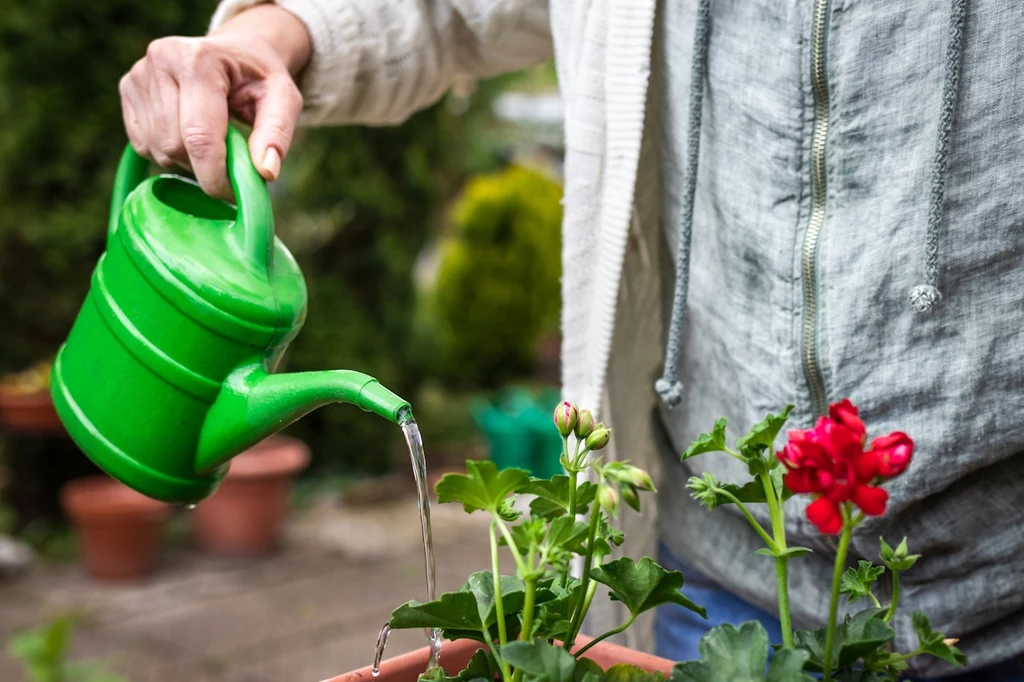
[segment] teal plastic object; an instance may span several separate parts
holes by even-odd
[[[289,251],[274,235],[272,207],[266,185],[251,163],[246,139],[232,128],[227,137],[228,169],[238,208],[206,195],[193,181],[174,175],[147,177],[149,164],[129,147],[123,153],[114,184],[107,247],[94,272],[91,289],[52,370],[51,391],[57,412],[75,443],[108,474],[152,498],[185,505],[211,495],[227,471],[229,459],[314,409],[328,403],[348,402],[398,423],[412,418],[410,405],[367,375],[349,370],[272,374],[290,341],[297,335],[305,318],[307,293],[302,273]]]
[[[562,451],[562,440],[553,424],[551,411],[541,406],[529,391],[521,388],[510,388],[500,392],[495,402],[479,400],[473,407],[474,419],[488,442],[491,458],[499,469],[520,468],[531,472],[535,477],[547,478],[564,472],[559,462],[559,457]],[[551,401],[552,410],[557,401]]]

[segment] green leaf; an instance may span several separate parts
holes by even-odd
[[[20,660],[30,670],[33,680],[40,682],[47,682],[61,679],[65,658],[71,637],[73,625],[71,617],[63,616],[55,619],[46,625],[21,633],[9,641],[8,648],[12,656]]]
[[[882,619],[887,609],[871,608],[849,617],[836,628],[833,652],[833,669],[840,669],[848,666],[867,655],[880,650],[895,637],[895,630]],[[823,663],[826,635],[826,627],[812,631],[794,631],[794,642],[796,647],[808,651],[811,656],[804,668],[814,672],[821,672]]]
[[[438,503],[461,502],[466,512],[481,510],[498,515],[507,514],[506,498],[529,479],[529,473],[520,469],[507,469],[499,471],[494,463],[488,460],[475,461],[470,459],[466,464],[466,474],[446,474],[436,485]]]
[[[419,676],[419,682],[472,682],[479,680],[486,682],[493,682],[499,672],[493,658],[488,649],[481,648],[473,655],[465,669],[453,676],[448,675],[442,667],[438,666],[430,668]]]
[[[803,547],[790,547],[780,553],[768,548],[762,548],[755,551],[755,554],[774,557],[778,557],[797,558],[811,552],[811,549]]]
[[[779,415],[769,414],[758,424],[754,425],[748,433],[736,441],[737,448],[742,448],[748,445],[762,445],[768,448],[774,447],[774,442],[778,434],[786,422],[794,406],[788,404]]]
[[[622,545],[624,541],[624,532],[613,527],[604,520],[602,520],[599,525],[597,536],[595,540],[595,553],[603,557],[611,554],[613,549]]]
[[[959,640],[953,639],[947,640],[944,634],[933,630],[926,616],[919,612],[912,612],[912,623],[919,639],[919,646],[925,653],[957,666],[966,666],[968,657],[954,645]]]
[[[557,475],[549,480],[541,479],[530,479],[515,490],[519,493],[537,496],[530,504],[531,516],[549,519],[569,514],[569,495],[571,483],[570,478],[565,475]],[[594,499],[596,492],[596,486],[588,480],[577,486],[576,514],[585,513]]]
[[[705,473],[703,477],[690,477],[688,484],[692,496],[710,511],[720,506],[735,503],[725,493],[730,494],[743,504],[767,503],[767,499],[763,485],[758,481],[752,481],[740,486],[733,484],[722,484],[710,473]],[[784,500],[792,496],[791,492],[785,490]]]
[[[769,473],[769,468],[768,463],[764,457],[758,454],[753,456],[747,448],[740,453],[748,456],[746,458],[748,467],[748,471],[750,475],[755,477]]]
[[[634,665],[626,664],[617,664],[610,667],[604,674],[605,682],[663,682],[665,676],[660,672],[651,672]]]
[[[709,452],[722,451],[726,448],[726,437],[725,435],[727,422],[725,418],[720,418],[715,423],[713,430],[709,433],[702,433],[680,457],[684,461],[695,456]]]
[[[912,567],[920,557],[920,555],[908,555],[907,540],[905,536],[895,550],[887,544],[884,538],[880,538],[880,545],[881,549],[880,556],[882,563],[892,571],[905,571]]]
[[[574,682],[606,682],[604,670],[597,663],[590,659],[584,657],[577,659],[574,675]]]
[[[782,499],[787,500],[794,494],[785,488],[784,483],[785,470],[781,465],[781,461],[774,457],[769,464],[770,469],[769,476],[773,486],[776,491],[782,491]]]
[[[389,624],[392,629],[435,628],[450,631],[463,631],[478,632],[490,628],[497,620],[493,578],[490,572],[484,571],[472,574],[467,582],[456,592],[442,594],[439,599],[426,603],[411,601],[398,607],[392,614]],[[500,576],[502,600],[505,616],[517,613],[522,609],[525,597],[525,585],[519,578],[512,576]]]
[[[836,682],[887,682],[891,680],[893,682],[898,682],[899,678],[895,676],[892,676],[885,672],[877,671],[865,668],[849,668],[836,672],[833,677]]]
[[[545,542],[541,545],[550,548],[558,548],[566,552],[583,553],[583,546],[588,534],[588,524],[577,520],[573,517],[565,516],[552,520]]]
[[[848,600],[851,604],[872,594],[872,586],[885,572],[885,566],[874,566],[870,561],[860,560],[856,569],[848,568],[842,576],[840,583],[840,593],[849,595]]]
[[[683,574],[677,571],[668,571],[647,556],[635,563],[631,558],[623,557],[594,568],[590,576],[596,581],[610,588],[612,598],[623,603],[634,617],[659,605],[673,603],[684,607],[706,618],[706,610],[684,596],[680,590],[683,586]]]
[[[782,649],[778,651],[766,673],[766,666],[768,655],[768,636],[761,624],[755,621],[745,622],[739,629],[729,623],[711,629],[701,640],[699,647],[702,660],[680,663],[674,670],[669,682],[813,682],[812,678],[801,672],[808,655],[805,651]]]
[[[501,655],[510,664],[523,672],[526,679],[532,682],[573,682],[576,660],[564,648],[555,646],[541,639],[536,639],[532,642],[517,641],[507,644],[501,649]]]
[[[546,527],[544,519],[536,518],[532,518],[510,528],[510,533],[520,553],[525,555],[532,549],[539,547],[544,538]],[[499,546],[507,546],[508,544],[504,536],[499,537]]]

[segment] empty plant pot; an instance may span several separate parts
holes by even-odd
[[[309,464],[310,454],[307,445],[296,438],[274,435],[232,459],[228,474],[218,490],[208,499],[199,504],[193,513],[199,545],[208,553],[223,556],[258,556],[270,553],[279,546],[289,505],[289,495],[294,477]]]
[[[61,489],[61,502],[74,527],[80,543],[87,571],[94,579],[115,581],[145,579],[155,570],[158,560],[163,526],[169,516],[170,508],[167,504],[151,499],[106,476],[96,476],[72,480]]]

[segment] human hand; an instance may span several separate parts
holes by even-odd
[[[119,81],[123,115],[128,138],[137,152],[164,167],[178,166],[192,171],[203,190],[212,196],[229,199],[233,194],[226,173],[226,137],[230,114],[254,127],[248,143],[255,168],[265,180],[275,180],[289,148],[303,102],[294,80],[310,57],[310,38],[304,25],[293,14],[273,5],[259,5],[235,16],[207,38],[168,37],[151,42],[146,55]]]

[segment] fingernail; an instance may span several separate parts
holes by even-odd
[[[263,167],[270,176],[269,180],[276,180],[280,171],[281,159],[279,154],[275,147],[269,147],[265,153],[263,161]]]

